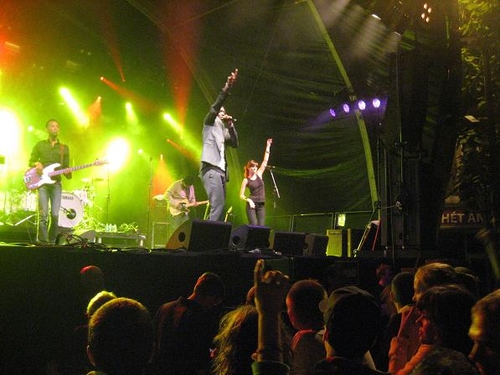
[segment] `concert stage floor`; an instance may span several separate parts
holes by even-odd
[[[45,364],[56,355],[75,326],[81,323],[85,306],[79,275],[80,269],[90,264],[99,266],[105,274],[106,288],[120,296],[125,296],[139,300],[154,314],[157,308],[163,303],[189,294],[198,276],[203,272],[211,271],[220,275],[227,287],[225,306],[234,306],[244,302],[245,296],[253,281],[253,269],[256,259],[264,257],[269,267],[285,272],[294,280],[312,278],[322,280],[328,267],[334,264],[347,281],[367,288],[375,282],[375,269],[382,261],[394,264],[396,269],[415,266],[417,261],[423,263],[426,257],[421,253],[408,252],[393,259],[378,252],[362,254],[355,258],[304,256],[287,257],[274,255],[252,254],[226,250],[196,253],[182,252],[178,253],[137,247],[123,248],[88,247],[83,248],[72,245],[43,247],[22,243],[0,243],[0,298],[2,309],[0,321],[1,334],[0,355],[0,374],[40,374]]]

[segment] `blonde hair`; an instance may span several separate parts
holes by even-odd
[[[258,341],[258,314],[256,308],[251,305],[242,305],[229,312],[222,318],[218,334],[214,337],[214,342],[217,348],[216,354],[213,360],[213,373],[220,375],[240,375],[251,374],[251,354],[257,349]]]

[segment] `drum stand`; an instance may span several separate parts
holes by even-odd
[[[36,223],[30,221],[29,220],[34,217],[36,217],[37,214],[35,213],[33,214],[32,214],[21,220],[14,224],[14,226],[18,226],[23,223],[27,221],[28,220],[30,224],[35,225]]]

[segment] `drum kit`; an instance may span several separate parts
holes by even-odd
[[[92,208],[100,209],[95,204],[95,194],[92,185],[88,183],[87,179],[83,179],[82,182],[87,182],[84,188],[71,191],[63,191],[61,197],[61,205],[58,224],[60,228],[73,228],[82,225],[86,225],[87,222],[92,221]],[[36,216],[38,202],[36,190],[30,191],[24,191],[12,190],[7,193],[0,193],[0,199],[1,209],[5,214],[14,217],[13,224],[17,226],[27,221],[34,223],[30,220]],[[92,182],[96,181],[93,178]]]
[[[102,211],[102,209],[95,204],[96,195],[93,186],[89,182],[103,181],[100,179],[82,179],[86,184],[83,189],[76,189],[70,192],[63,192],[61,199],[61,211],[59,217],[59,226],[63,228],[88,227],[92,227],[96,225],[93,222],[97,220],[95,220],[92,213],[94,209],[98,209]]]

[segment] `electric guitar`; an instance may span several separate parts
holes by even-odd
[[[169,209],[170,213],[172,216],[176,216],[182,213],[188,213],[190,207],[196,207],[196,206],[208,204],[209,202],[208,200],[204,201],[199,201],[191,203],[190,204],[187,200],[183,200],[178,203],[175,207],[173,205],[169,205]]]
[[[38,174],[35,167],[31,168],[25,172],[23,179],[25,185],[27,189],[32,190],[36,190],[41,186],[45,184],[52,184],[56,182],[51,177],[61,174],[67,173],[86,168],[94,166],[102,165],[107,163],[107,161],[97,160],[92,163],[79,166],[65,168],[58,170],[54,170],[61,165],[56,163],[50,165],[44,168],[41,175]]]

